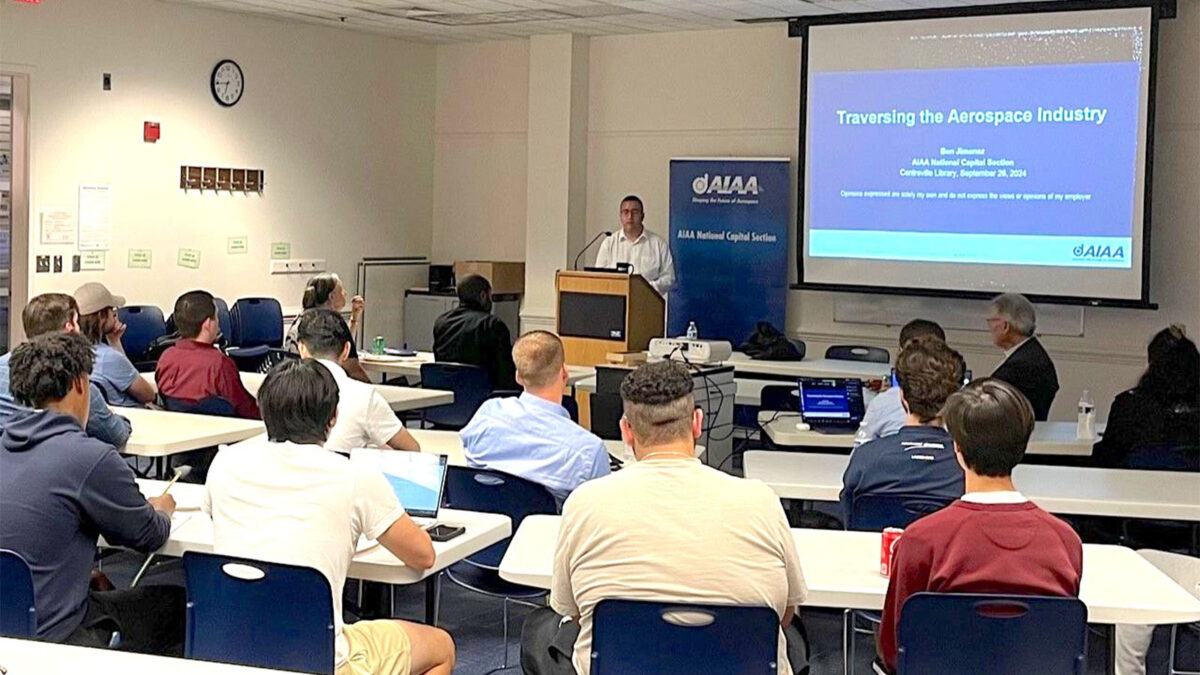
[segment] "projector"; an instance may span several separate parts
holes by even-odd
[[[726,341],[691,339],[681,338],[653,338],[649,345],[649,353],[652,358],[659,359],[670,358],[681,361],[686,360],[693,363],[716,363],[728,360],[732,354],[732,346],[730,342]]]

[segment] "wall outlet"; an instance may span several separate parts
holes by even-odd
[[[36,258],[36,273],[49,273],[51,268],[51,259],[49,255],[38,255]]]
[[[62,255],[54,255],[53,258],[53,273],[62,273],[63,269],[63,259]]]

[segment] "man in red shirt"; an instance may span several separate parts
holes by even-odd
[[[159,392],[165,397],[195,402],[208,398],[218,397],[231,403],[238,417],[260,419],[260,414],[255,398],[243,387],[237,367],[232,359],[213,346],[219,334],[219,327],[213,295],[205,291],[198,290],[186,293],[178,298],[174,307],[174,320],[182,339],[163,353],[156,366],[156,381]]]
[[[887,672],[895,672],[899,619],[905,599],[917,592],[1014,594],[1044,596],[1078,596],[1082,567],[1082,544],[1077,534],[1064,522],[1047,513],[1016,491],[1011,478],[1012,469],[1022,460],[1034,423],[1034,413],[1028,400],[1012,386],[993,377],[975,381],[949,398],[941,414],[954,442],[956,456],[965,473],[965,494],[948,506],[913,523],[901,536],[894,551],[892,571],[878,637],[878,653]]]

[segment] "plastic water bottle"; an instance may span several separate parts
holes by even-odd
[[[698,329],[696,324],[694,321],[690,321],[687,328],[686,333],[686,337],[690,340],[694,340],[698,339]]]
[[[1095,410],[1094,403],[1089,391],[1084,389],[1078,404],[1077,431],[1077,438],[1081,440],[1091,439],[1095,438]]]

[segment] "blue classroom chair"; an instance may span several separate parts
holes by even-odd
[[[182,556],[187,589],[185,657],[250,666],[328,675],[334,671],[334,631],[332,597],[328,580],[317,569],[188,551]]]
[[[459,430],[466,426],[480,406],[492,393],[491,383],[486,371],[482,367],[460,363],[437,362],[422,364],[420,368],[422,388],[447,390],[455,392],[453,403],[428,408],[423,411],[424,420],[433,424],[435,428]]]
[[[149,358],[148,353],[152,345],[167,334],[166,321],[160,308],[149,305],[130,305],[117,309],[118,319],[128,327],[121,340],[124,349],[129,360],[142,372],[153,371],[154,361]]]
[[[1086,607],[1078,598],[961,594],[917,593],[906,599],[899,617],[897,666],[898,675],[934,673],[971,673],[977,675],[1083,675],[1086,671]]]
[[[33,638],[36,633],[36,614],[32,576],[30,568],[24,559],[14,551],[0,548],[0,589],[4,589],[0,595],[0,636]]]

